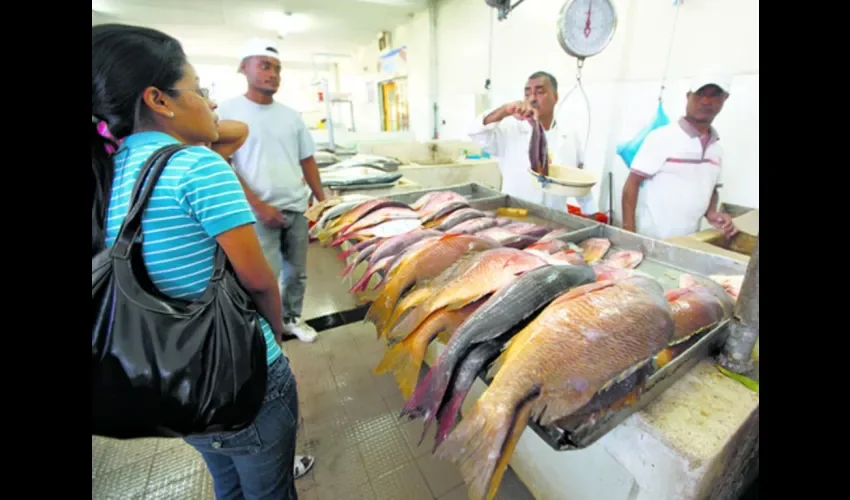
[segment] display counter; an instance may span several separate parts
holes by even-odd
[[[611,411],[615,416],[595,428],[561,426],[556,432],[531,424],[523,433],[509,462],[513,470],[537,499],[614,500],[691,500],[736,498],[758,470],[759,431],[759,395],[719,371],[713,358],[717,345],[711,349],[691,351],[686,362],[654,378],[655,389],[649,389],[636,408]],[[505,206],[521,205],[530,208],[530,214],[571,230],[565,239],[576,242],[588,237],[607,237],[615,248],[641,250],[645,256],[646,271],[657,277],[666,289],[675,288],[680,272],[695,272],[704,276],[714,274],[744,274],[746,263],[717,252],[682,250],[680,246],[643,237],[529,204],[505,196],[479,200],[472,205],[484,210]],[[464,415],[486,389],[486,382],[478,377],[463,404]],[[431,365],[445,346],[437,340],[428,347],[425,363]],[[365,269],[362,264],[347,277],[350,284],[357,281]],[[416,199],[421,193],[406,193],[398,196],[404,201]],[[724,337],[719,333],[713,341],[722,342]]]

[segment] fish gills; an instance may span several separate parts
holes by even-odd
[[[434,338],[452,332],[471,314],[484,302],[478,301],[457,310],[442,309],[433,314],[414,332],[401,342],[391,347],[386,353],[375,369],[374,374],[380,374],[391,370],[402,394],[405,399],[410,397],[418,380],[420,370],[428,347]]]
[[[594,395],[611,383],[643,366],[669,342],[674,330],[674,322],[661,285],[650,278],[637,276],[616,282],[596,282],[571,290],[554,301],[513,339],[496,364],[501,367],[487,390],[476,403],[470,413],[438,448],[436,456],[460,463],[461,471],[469,488],[470,498],[493,498],[518,440],[530,418],[537,418],[544,426],[571,414],[588,403]]]

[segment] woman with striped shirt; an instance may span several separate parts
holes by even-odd
[[[223,248],[236,274],[257,305],[267,346],[268,378],[264,405],[253,423],[242,431],[188,438],[187,442],[200,451],[213,477],[216,498],[297,499],[293,476],[298,408],[296,385],[288,360],[277,343],[283,334],[282,309],[277,281],[263,255],[254,228],[255,219],[235,174],[221,156],[204,146],[188,147],[173,155],[156,184],[142,220],[142,252],[147,271],[156,287],[163,293],[174,298],[198,299],[209,285],[217,244]],[[104,243],[111,247],[129,208],[129,197],[142,166],[152,153],[166,144],[214,144],[220,139],[214,107],[177,40],[156,30],[115,24],[92,26],[92,126],[91,130],[92,176],[93,251]],[[105,127],[113,137],[121,141],[120,147],[97,130]]]

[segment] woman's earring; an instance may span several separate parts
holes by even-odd
[[[169,115],[171,117],[169,118],[174,118],[174,116],[175,116],[173,111],[171,111]]]

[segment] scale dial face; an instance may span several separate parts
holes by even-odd
[[[558,30],[558,40],[562,48],[569,54],[577,58],[586,58],[597,54],[603,50],[610,42],[616,29],[617,17],[613,3],[609,0],[568,0],[559,13],[557,26]]]

